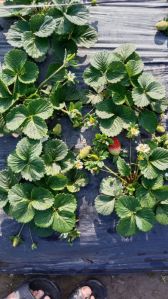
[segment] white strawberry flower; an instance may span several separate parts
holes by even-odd
[[[83,169],[83,162],[79,160],[76,160],[76,161],[75,165],[76,169],[80,169],[78,170]]]
[[[150,148],[149,145],[145,144],[141,144],[143,143],[139,144],[136,148],[137,152],[145,153],[149,153],[150,152]]]
[[[67,79],[69,82],[73,82],[73,84],[76,78],[75,74],[70,71],[67,73]]]

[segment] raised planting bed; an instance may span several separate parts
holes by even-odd
[[[118,221],[118,217],[113,214],[108,216],[102,216],[96,212],[94,201],[99,192],[100,183],[103,177],[108,175],[101,171],[100,174],[96,175],[87,174],[89,181],[87,186],[82,188],[77,195],[77,218],[79,219],[78,228],[80,232],[80,237],[73,242],[72,246],[65,240],[60,240],[59,236],[56,234],[46,238],[40,238],[27,227],[22,230],[22,238],[24,242],[14,249],[10,240],[10,236],[14,235],[20,230],[20,225],[5,214],[3,210],[0,211],[0,272],[15,273],[44,273],[67,274],[93,273],[98,274],[149,271],[168,271],[168,251],[167,247],[168,235],[168,230],[167,226],[156,224],[152,230],[146,233],[140,232],[134,236],[126,238],[119,235],[116,231],[116,225]],[[142,58],[145,65],[145,70],[149,71],[166,86],[168,92],[168,79],[167,46],[167,38],[165,34],[156,31],[155,27],[155,23],[164,18],[168,7],[167,1],[99,1],[99,5],[95,6],[89,8],[91,16],[90,23],[95,27],[98,32],[98,40],[96,44],[88,49],[84,48],[80,48],[78,54],[81,67],[75,70],[83,88],[82,77],[83,71],[96,53],[102,50],[113,50],[117,47],[125,43],[130,43],[135,45],[138,53]],[[84,139],[86,139],[87,144],[91,144],[92,139],[97,131],[93,128],[81,132],[78,128],[72,128],[72,122],[65,115],[58,120],[62,125],[62,138],[71,150],[75,147],[80,148]],[[0,138],[0,168],[3,169],[6,165],[7,156],[14,150],[19,139],[12,137],[8,135]],[[6,33],[12,21],[5,18],[0,20],[0,59],[3,64],[4,55],[11,49],[5,38],[4,33]],[[44,80],[46,67],[52,60],[50,53],[44,63],[39,63],[41,77],[41,81]],[[31,233],[34,241],[39,247],[35,250],[31,250],[32,242]],[[120,137],[121,144],[123,141],[123,147],[128,145],[124,138]],[[167,121],[165,117],[164,122],[165,127]]]

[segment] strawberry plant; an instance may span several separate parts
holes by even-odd
[[[25,225],[29,226],[33,250],[37,248],[37,244],[33,241],[31,230],[35,231],[40,237],[46,237],[56,232],[71,242],[80,235],[76,227],[77,219],[76,214],[77,204],[76,193],[89,182],[82,168],[90,171],[93,175],[102,172],[106,174],[100,185],[100,193],[95,200],[95,206],[98,213],[104,215],[109,215],[115,211],[119,219],[117,226],[118,233],[124,236],[131,236],[140,231],[146,232],[152,229],[156,221],[164,225],[168,224],[168,210],[167,205],[168,195],[167,176],[168,162],[168,137],[162,119],[168,105],[164,86],[151,74],[145,72],[143,63],[133,44],[125,44],[110,52],[103,51],[96,54],[84,72],[84,80],[91,90],[83,89],[79,86],[74,71],[78,67],[76,55],[79,47],[91,47],[97,39],[97,34],[95,30],[89,23],[89,13],[85,5],[76,0],[48,0],[45,5],[39,0],[34,1],[30,0],[6,0],[0,15],[14,20],[5,36],[9,44],[15,48],[6,53],[0,73],[0,134],[12,134],[20,137],[15,149],[7,158],[7,168],[0,172],[0,206],[11,217],[21,224],[19,232],[10,238],[14,247],[23,242],[22,231]],[[101,130],[95,136],[92,146],[86,144],[76,152],[69,150],[67,144],[61,140],[62,127],[58,120],[62,115],[68,116],[74,128],[80,127],[84,130],[93,127]],[[45,67],[42,78],[40,72],[42,68],[41,63],[49,56],[53,57],[49,67]],[[82,111],[83,107],[86,102],[91,109],[83,118]]]
[[[91,89],[88,95],[88,100],[92,105],[95,111],[96,117],[101,133],[96,135],[93,141],[93,146],[85,156],[80,158],[85,168],[93,174],[97,174],[101,171],[107,173],[107,177],[103,178],[100,187],[100,193],[95,200],[95,206],[98,213],[106,216],[111,214],[115,211],[119,219],[117,226],[117,232],[123,236],[128,237],[133,235],[139,231],[146,232],[151,230],[156,222],[166,225],[168,224],[168,211],[167,207],[168,193],[167,179],[168,161],[168,135],[162,121],[165,111],[168,107],[164,86],[149,73],[145,73],[143,63],[139,56],[135,51],[135,47],[129,43],[121,46],[112,52],[101,52],[96,54],[91,62],[91,64],[84,72],[84,78],[85,82]],[[122,140],[126,144],[127,148],[123,148]],[[122,132],[121,136],[117,136]]]
[[[55,53],[57,60],[61,60],[64,58],[65,50],[69,53],[77,53],[78,47],[84,47],[89,48],[97,41],[97,34],[94,28],[88,24],[89,16],[89,12],[85,5],[84,5],[79,1],[75,0],[67,1],[54,0],[50,1],[46,1],[46,6],[38,1],[27,1],[26,3],[22,1],[6,1],[0,16],[3,17],[17,17],[19,21],[15,21],[11,26],[9,30],[5,35],[9,44],[17,48],[23,48],[29,56],[36,60],[44,60],[50,49]],[[14,5],[25,4],[30,6],[30,7],[21,9],[17,7],[13,9],[8,7],[9,4]],[[30,4],[33,4],[31,8]]]
[[[21,225],[19,232],[11,238],[12,245],[16,247],[23,242],[22,231],[25,225],[29,225],[33,251],[38,245],[33,241],[31,230],[35,231],[40,237],[46,237],[56,232],[60,234],[61,238],[65,238],[70,242],[80,235],[76,227],[77,220],[76,213],[77,206],[76,193],[87,184],[88,180],[85,174],[78,165],[78,158],[61,139],[62,127],[57,121],[58,116],[65,115],[69,117],[74,127],[81,126],[83,102],[85,95],[78,86],[74,71],[77,66],[76,54],[79,46],[88,48],[94,44],[97,38],[97,33],[93,27],[89,25],[89,11],[80,1],[68,0],[63,2],[58,0],[47,1],[45,6],[39,1],[6,0],[1,8],[1,17],[13,18],[13,23],[5,35],[8,43],[15,48],[5,54],[4,60],[0,73],[0,134],[12,134],[20,137],[15,149],[7,158],[7,169],[0,171],[0,207]],[[40,69],[42,70],[40,63],[44,61],[48,54],[52,57],[52,62],[46,69],[41,79]]]
[[[95,109],[99,122],[99,126],[102,133],[112,137],[121,133],[124,129],[129,130],[130,124],[138,125],[149,133],[153,133],[157,126],[158,121],[157,120],[158,114],[165,111],[167,107],[167,100],[165,96],[165,87],[153,77],[153,75],[144,72],[143,67],[144,69],[143,63],[139,56],[135,51],[134,45],[126,44],[111,52],[103,52],[97,53],[91,62],[91,66],[86,69],[84,73],[84,82],[91,87],[94,92],[89,97]]]
[[[0,191],[0,206],[7,210],[9,215],[13,217],[18,222],[24,224],[30,223],[31,227],[34,226],[45,230],[47,228],[52,234],[54,230],[59,233],[68,233],[76,227],[76,220],[75,213],[77,206],[76,197],[72,194],[77,192],[87,184],[87,177],[76,169],[76,157],[68,148],[64,142],[58,139],[50,139],[46,141],[40,141],[29,139],[25,137],[19,141],[14,152],[9,155],[8,160],[8,169],[0,172],[0,180],[1,184]],[[73,182],[72,179],[72,170],[73,172]]]

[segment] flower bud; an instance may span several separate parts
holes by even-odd
[[[86,146],[80,150],[79,154],[79,158],[82,159],[86,158],[89,154],[91,150],[91,146]]]
[[[162,125],[158,125],[156,129],[157,132],[160,133],[165,133],[165,131],[166,131],[164,126]]]

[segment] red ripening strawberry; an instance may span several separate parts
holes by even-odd
[[[108,146],[108,149],[111,154],[116,156],[120,154],[121,149],[121,145],[119,139],[117,137],[113,137],[112,139],[113,143]]]

